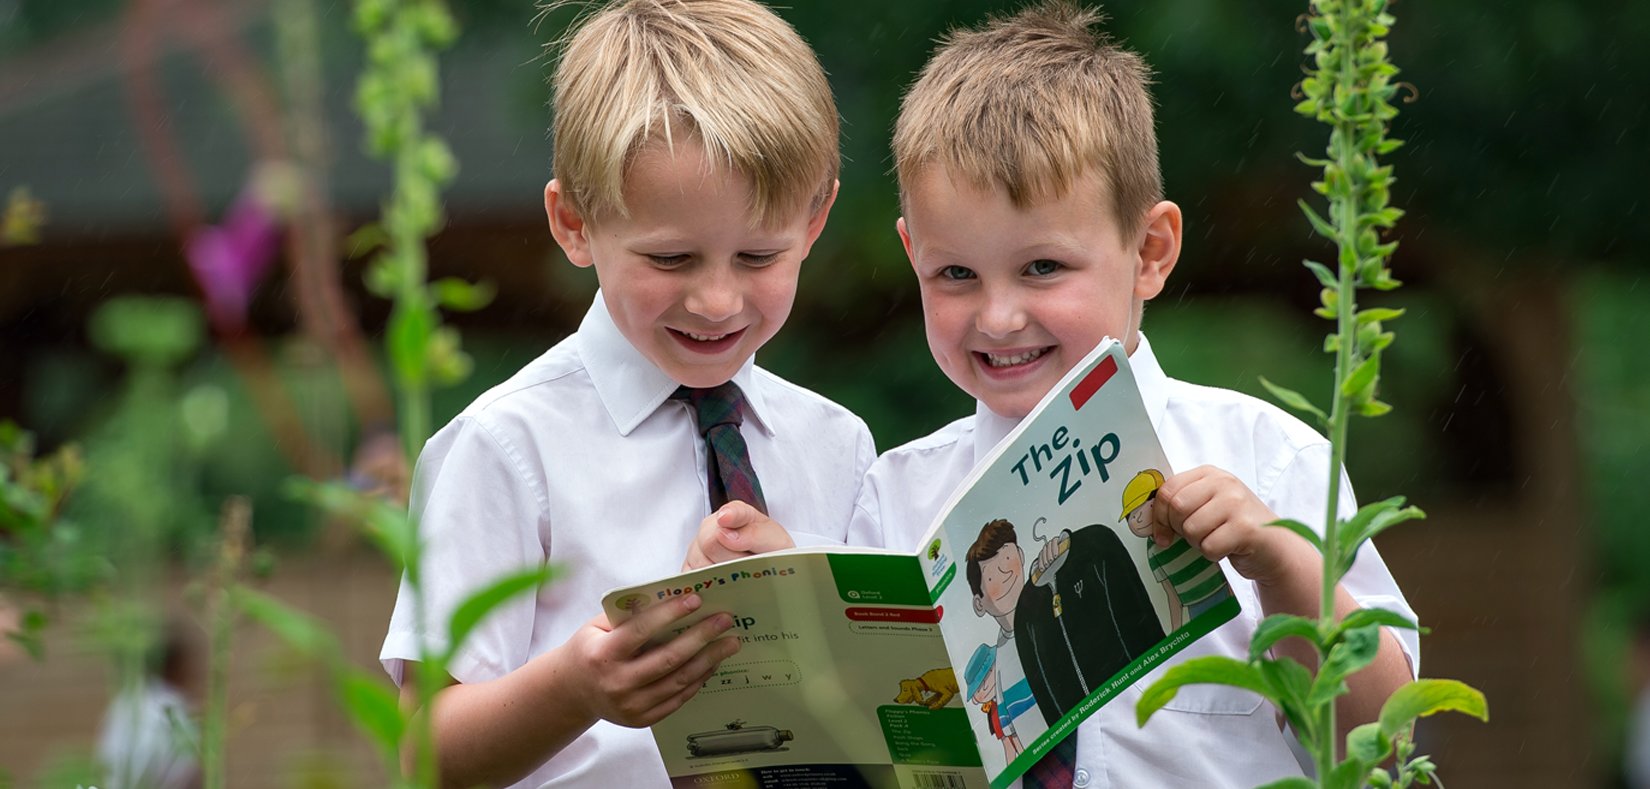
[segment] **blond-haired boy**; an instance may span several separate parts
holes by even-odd
[[[904,210],[897,229],[919,280],[930,350],[948,378],[978,399],[976,414],[881,456],[868,475],[849,540],[909,550],[914,547],[952,488],[1105,335],[1123,340],[1151,417],[1177,474],[1164,482],[1152,507],[1160,545],[1179,535],[1224,568],[1244,613],[1181,655],[1242,654],[1260,617],[1278,612],[1316,616],[1321,577],[1317,552],[1295,534],[1264,525],[1282,515],[1315,524],[1323,519],[1329,444],[1311,429],[1270,404],[1233,392],[1183,383],[1165,375],[1139,328],[1144,303],[1161,292],[1181,250],[1182,212],[1163,198],[1147,65],[1097,31],[1101,15],[1066,2],[1046,2],[973,30],[955,31],[944,41],[904,100],[892,142]],[[1192,686],[1141,729],[1134,722],[1134,700],[1156,677],[1149,676],[1082,724],[1073,750],[1055,752],[1025,775],[1027,784],[1096,787],[1177,786],[1252,786],[1301,772],[1271,707],[1254,693],[1222,686]],[[1413,632],[1386,633],[1377,662],[1352,680],[1341,721],[1372,721],[1380,704],[1414,670],[1418,647]],[[1413,615],[1373,546],[1367,546],[1337,592],[1337,609],[1374,605]],[[1352,510],[1350,490],[1343,478],[1343,517]]]
[[[836,190],[838,114],[815,55],[787,23],[751,0],[619,0],[587,17],[566,44],[554,82],[554,175],[543,195],[552,233],[574,266],[594,267],[601,291],[576,333],[484,395],[430,440],[420,458],[412,500],[425,544],[422,618],[404,586],[380,657],[399,683],[424,640],[437,644],[454,605],[496,577],[551,561],[566,572],[539,595],[510,603],[486,619],[460,649],[431,711],[443,785],[660,786],[670,782],[646,727],[679,707],[738,645],[726,615],[709,617],[654,649],[643,646],[698,606],[697,595],[653,607],[615,628],[600,613],[604,590],[669,574],[694,555],[696,527],[720,498],[752,498],[796,530],[760,547],[843,539],[859,484],[875,452],[864,424],[839,406],[753,366],[752,356],[782,325],[792,307],[801,262],[823,227]]]

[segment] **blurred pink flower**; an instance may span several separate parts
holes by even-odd
[[[238,197],[219,226],[202,226],[191,236],[186,247],[188,263],[203,293],[209,319],[218,332],[236,332],[244,328],[252,294],[275,260],[280,246],[281,228],[276,209],[260,194],[261,190],[249,184]]]

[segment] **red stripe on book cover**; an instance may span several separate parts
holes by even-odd
[[[1071,392],[1070,396],[1074,409],[1081,409],[1086,403],[1118,370],[1118,365],[1114,356],[1108,356],[1083,378]]]

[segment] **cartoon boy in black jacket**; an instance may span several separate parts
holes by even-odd
[[[1159,643],[1166,635],[1138,570],[1118,536],[1103,524],[1063,531],[1042,551],[1017,602],[1013,638],[1040,711],[1050,726],[1134,659]]]

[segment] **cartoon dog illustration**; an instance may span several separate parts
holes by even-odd
[[[939,709],[947,705],[960,691],[953,670],[948,667],[930,669],[917,678],[900,681],[898,694],[894,703],[905,704],[921,704],[931,709]]]

